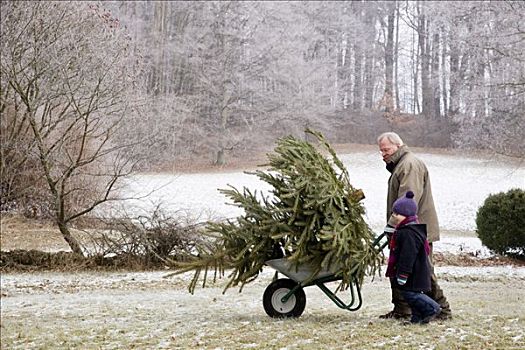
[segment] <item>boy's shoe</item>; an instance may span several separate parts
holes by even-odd
[[[396,311],[391,311],[383,315],[380,315],[379,318],[384,319],[406,319],[406,320],[410,319],[411,315],[409,314],[400,313]]]
[[[449,313],[441,311],[437,317],[436,315],[436,320],[443,321],[447,320],[451,320],[453,318],[452,313],[448,312]]]
[[[427,316],[423,317],[419,323],[424,324],[426,324],[435,319],[441,314],[441,308],[436,312]]]

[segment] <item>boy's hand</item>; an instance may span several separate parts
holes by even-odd
[[[406,284],[408,277],[408,275],[400,274],[397,277],[397,283],[402,286]]]
[[[387,236],[388,238],[389,239],[390,239],[395,230],[395,227],[394,227],[389,224],[387,224],[384,229],[384,234],[385,232]]]

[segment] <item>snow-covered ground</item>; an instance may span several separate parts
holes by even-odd
[[[62,292],[74,293],[96,289],[144,289],[150,286],[168,286],[185,290],[193,277],[193,272],[189,272],[179,275],[173,275],[172,271],[151,271],[147,272],[93,272],[65,273],[49,272],[4,274],[0,277],[2,292],[9,296],[28,294],[50,293],[55,294]],[[525,282],[525,267],[509,266],[437,266],[435,270],[440,279],[477,278],[488,280],[520,280]],[[275,272],[271,267],[265,267],[254,283],[247,284],[246,289],[262,287],[271,282]],[[383,265],[381,275],[377,275],[372,279],[387,280],[384,276],[387,267]],[[235,286],[227,290],[227,294],[237,294],[238,290]],[[228,278],[224,277],[218,280],[217,285],[224,285]],[[203,292],[203,288],[197,287],[194,293],[199,294]],[[209,278],[207,285],[218,286],[211,282],[212,278]],[[367,276],[367,283],[371,282],[372,278]]]
[[[470,237],[449,235],[445,233],[441,235],[441,239],[437,242],[434,243],[434,251],[438,252],[455,254],[466,253],[470,253],[477,257],[482,258],[486,258],[492,256],[492,253],[482,244],[480,239],[476,237]]]
[[[273,270],[267,269],[253,282],[246,286],[240,294],[235,287],[222,294],[226,279],[221,279],[217,284],[209,283],[206,289],[198,287],[192,296],[186,288],[191,278],[191,273],[165,278],[168,272],[116,272],[1,274],[2,349],[266,349],[525,349],[525,305],[525,268],[507,267],[443,267],[437,269],[440,283],[452,307],[454,319],[444,322],[436,322],[429,326],[407,326],[393,320],[381,320],[377,316],[390,310],[390,289],[386,277],[366,278],[362,291],[363,305],[356,313],[339,309],[315,286],[305,288],[307,303],[305,311],[300,318],[288,320],[272,319],[265,314],[262,302],[263,292],[272,280]],[[340,292],[339,296],[345,301],[349,300],[349,292]]]
[[[505,157],[477,158],[454,154],[416,153],[429,167],[433,192],[441,227],[444,231],[441,239],[435,246],[436,251],[458,253],[473,253],[482,258],[491,255],[474,234],[476,212],[488,195],[508,190],[512,188],[525,188],[525,167],[514,160]],[[240,190],[244,187],[267,194],[271,187],[254,176],[238,170],[238,172],[186,174],[174,175],[161,174],[149,175],[138,175],[129,182],[127,192],[128,196],[138,196],[153,192],[148,198],[127,202],[128,207],[139,207],[146,210],[161,202],[165,208],[184,212],[193,217],[200,215],[199,219],[234,217],[242,214],[242,210],[229,204],[226,199],[218,190],[231,185]],[[338,155],[349,171],[351,184],[364,190],[366,197],[364,201],[367,221],[375,232],[381,232],[385,221],[387,182],[389,175],[377,151],[372,150]],[[470,232],[458,237],[448,231]]]
[[[512,188],[525,188],[525,166],[505,158],[476,158],[450,154],[416,153],[425,162],[429,169],[435,201],[441,226],[444,230],[461,230],[474,231],[476,212],[488,195],[508,190]],[[173,175],[161,174],[136,176],[128,184],[127,195],[142,195],[154,191],[149,198],[136,201],[128,201],[129,206],[137,205],[146,208],[161,202],[171,210],[182,210],[205,219],[209,217],[235,217],[242,213],[241,209],[228,204],[226,199],[218,190],[231,185],[239,189],[245,187],[266,193],[271,188],[255,176],[240,171],[224,173],[206,173]],[[367,220],[373,229],[378,230],[384,226],[385,221],[387,182],[389,175],[377,151],[370,151],[338,155],[348,169],[351,183],[357,188],[363,189],[366,196],[364,203],[367,213]]]

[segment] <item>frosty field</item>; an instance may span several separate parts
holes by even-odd
[[[273,277],[273,271],[268,269],[254,282],[246,286],[241,294],[235,288],[222,293],[223,278],[215,285],[203,289],[198,287],[194,295],[187,293],[188,274],[166,278],[166,272],[131,273],[33,274],[2,275],[2,349],[297,349],[525,349],[525,268],[503,267],[465,267],[457,268],[441,267],[437,269],[441,284],[452,306],[455,318],[425,326],[404,325],[399,321],[381,320],[376,316],[389,310],[389,287],[385,278],[378,277],[365,281],[363,292],[363,307],[355,313],[339,309],[316,287],[306,287],[307,303],[305,312],[297,319],[272,319],[266,315],[262,306],[262,293]]]
[[[515,188],[525,188],[525,164],[512,158],[494,156],[489,157],[423,149],[414,151],[427,165],[429,169],[433,193],[441,228],[447,230],[475,231],[475,216],[478,209],[488,195]],[[229,205],[227,199],[217,190],[231,185],[241,190],[242,186],[268,194],[269,186],[254,175],[246,174],[241,171],[223,172],[171,175],[173,174],[145,174],[134,177],[129,183],[125,192],[127,196],[139,196],[152,192],[148,200],[128,201],[125,206],[132,207],[150,208],[156,204],[161,203],[167,208],[186,212],[193,216],[200,215],[201,219],[212,218],[234,217],[243,212],[239,208]],[[387,182],[389,175],[375,147],[367,145],[366,150],[338,155],[348,169],[352,185],[363,190],[366,196],[363,202],[367,213],[366,220],[376,232],[383,228],[386,220],[386,202]]]
[[[192,274],[165,277],[170,271],[141,272],[37,273],[3,273],[1,277],[1,349],[351,349],[525,349],[525,267],[521,265],[498,265],[481,263],[474,266],[450,266],[445,263],[437,265],[436,270],[441,285],[451,305],[454,319],[423,326],[404,325],[396,320],[380,320],[377,316],[391,310],[389,282],[383,277],[367,278],[363,287],[363,307],[355,312],[340,310],[316,287],[306,287],[307,304],[305,312],[297,319],[273,319],[267,316],[262,305],[262,295],[273,276],[273,270],[267,267],[256,280],[245,287],[241,294],[235,287],[222,294],[226,278],[204,288],[197,288],[193,296],[186,291]],[[507,158],[470,157],[456,154],[427,152],[419,154],[429,167],[443,238],[435,244],[435,252],[447,254],[469,253],[482,261],[491,254],[475,235],[475,213],[488,194],[525,186],[525,169],[521,163]],[[145,174],[137,176],[128,183],[127,195],[139,195],[155,190],[148,200],[128,201],[126,207],[130,209],[137,205],[147,209],[161,201],[170,209],[181,210],[201,220],[208,218],[233,217],[240,214],[239,209],[226,204],[226,199],[216,190],[230,185],[268,191],[255,176],[236,171],[193,174]],[[374,148],[369,150],[340,156],[349,169],[352,185],[364,189],[368,223],[377,232],[384,226],[387,173]],[[68,249],[62,241],[51,250]]]

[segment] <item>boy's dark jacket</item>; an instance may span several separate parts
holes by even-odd
[[[425,249],[425,242],[427,237],[425,224],[410,224],[398,227],[393,237],[395,241],[393,249],[391,248],[390,254],[394,254],[394,275],[390,278],[392,286],[396,288],[413,291],[426,292],[430,291],[431,287],[430,270],[427,251]],[[396,277],[400,274],[409,275],[406,284],[402,286],[398,285]]]

